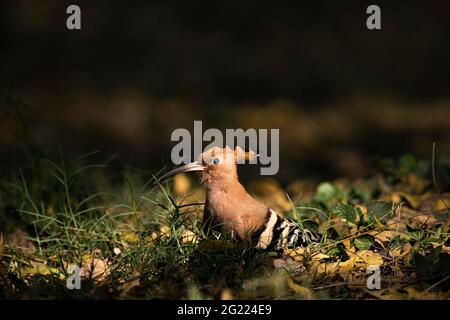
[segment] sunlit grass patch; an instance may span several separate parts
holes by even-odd
[[[2,220],[6,221],[0,239],[0,298],[117,298],[122,299],[173,298],[232,299],[247,298],[310,299],[343,298],[414,299],[423,298],[448,299],[449,273],[449,209],[443,205],[449,197],[446,184],[438,196],[419,162],[407,156],[375,177],[354,181],[342,180],[319,183],[309,197],[285,196],[284,201],[269,198],[286,208],[284,214],[300,227],[321,234],[318,242],[308,239],[305,247],[276,252],[254,249],[225,236],[218,240],[207,239],[201,226],[202,199],[198,190],[193,188],[188,180],[168,182],[155,187],[153,174],[133,168],[124,168],[118,173],[108,168],[111,160],[96,161],[100,155],[94,152],[69,161],[61,155],[57,161],[38,159],[29,165],[10,173],[10,178],[1,183]],[[69,290],[66,285],[70,265],[79,265],[82,278],[82,290]],[[380,267],[382,289],[373,291],[367,288],[368,266]],[[11,230],[22,231],[21,241],[13,240]],[[272,184],[271,188],[277,188],[277,198],[286,194],[280,186]]]

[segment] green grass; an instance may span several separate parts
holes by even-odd
[[[431,183],[415,193],[411,184],[427,177],[415,159],[407,157],[396,163],[389,163],[382,175],[360,181],[338,181],[319,184],[311,197],[291,199],[292,207],[286,214],[301,227],[310,228],[314,222],[323,236],[319,243],[310,242],[299,258],[294,252],[284,252],[290,258],[285,268],[274,268],[273,262],[281,257],[281,253],[259,250],[225,239],[209,243],[202,231],[199,214],[203,206],[187,197],[173,195],[169,181],[160,188],[153,184],[155,173],[125,167],[119,174],[110,167],[112,160],[98,161],[99,153],[90,153],[71,160],[61,154],[57,160],[35,159],[21,169],[12,170],[1,185],[0,201],[3,224],[0,257],[0,298],[59,298],[122,299],[139,298],[195,299],[244,298],[279,298],[288,299],[311,298],[448,298],[449,282],[448,208],[427,211],[411,204],[413,197],[422,197],[419,203],[438,202]],[[377,293],[370,292],[365,288],[366,270],[355,264],[342,271],[331,270],[320,272],[322,268],[351,261],[352,249],[355,253],[369,251],[382,256],[383,289]],[[67,269],[72,264],[80,265],[85,273],[81,290],[70,290],[66,287]],[[25,230],[29,247],[8,242],[8,235],[17,229]],[[398,236],[382,240],[376,237],[384,231],[400,231]],[[414,218],[422,214],[432,217],[432,222],[417,223]],[[394,250],[406,251],[405,256],[392,256]],[[301,265],[303,272],[291,267]]]

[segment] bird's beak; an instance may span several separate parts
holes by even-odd
[[[193,171],[201,171],[205,170],[206,167],[201,164],[197,161],[196,161],[174,169],[165,174],[155,181],[158,183],[163,180],[174,175],[181,173]]]

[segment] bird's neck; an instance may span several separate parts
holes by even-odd
[[[245,190],[241,183],[239,182],[238,178],[233,176],[234,177],[229,177],[222,179],[209,179],[205,184],[207,192],[207,193],[222,190],[231,190],[229,189],[238,190],[243,190],[245,193]]]

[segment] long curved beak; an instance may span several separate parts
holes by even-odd
[[[206,167],[201,164],[197,161],[196,161],[174,169],[168,172],[159,178],[157,179],[155,183],[158,183],[163,180],[174,175],[181,173],[193,171],[201,171],[205,170]]]

